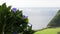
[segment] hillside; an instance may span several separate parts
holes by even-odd
[[[51,28],[58,27],[60,27],[60,10],[59,10],[52,20],[51,20],[47,26]]]
[[[58,34],[59,31],[59,34],[60,34],[60,27],[57,28],[50,28],[40,31],[35,32],[34,34]]]

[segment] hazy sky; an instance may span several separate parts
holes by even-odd
[[[0,5],[4,3],[5,1],[8,7],[10,5],[13,7],[11,8],[15,7],[21,10],[23,10],[23,13],[27,15],[29,19],[29,22],[33,25],[33,29],[40,29],[45,27],[54,16],[58,10],[59,8],[57,7],[60,7],[60,0],[0,0]]]
[[[39,7],[31,8],[33,7],[29,8],[21,8],[19,9],[24,11],[22,12],[26,15],[28,15],[29,21],[33,26],[33,29],[40,29],[46,27],[47,25],[50,21],[56,14],[59,9],[58,7],[53,8],[55,7]]]
[[[5,2],[8,4],[6,5],[12,5],[14,7],[60,7],[60,0],[0,0],[0,4],[1,4]]]

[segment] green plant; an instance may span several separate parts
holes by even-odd
[[[32,24],[31,26],[27,25],[29,24],[28,21],[28,17],[24,15],[23,15],[22,11],[18,10],[19,9],[13,8],[11,10],[11,6],[8,6],[7,8],[6,3],[2,3],[4,4],[0,5],[0,34],[11,34],[9,33],[14,34],[14,33],[17,34],[22,33],[23,34],[31,34],[32,32]],[[29,33],[27,33],[27,32],[28,32]]]

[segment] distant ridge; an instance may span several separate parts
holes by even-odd
[[[60,9],[55,16],[49,23],[47,26],[48,27],[52,27],[50,28],[56,27],[60,27]]]

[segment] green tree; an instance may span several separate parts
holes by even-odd
[[[56,27],[60,27],[60,9],[57,13],[47,26],[49,27],[53,27],[51,28]]]
[[[32,34],[32,25],[29,26],[28,23],[29,25],[28,21],[28,17],[24,15],[23,15],[22,11],[17,10],[19,9],[13,8],[11,10],[11,6],[8,6],[7,8],[6,3],[2,3],[4,4],[0,5],[0,34],[15,34],[13,33],[17,34],[15,33],[20,34],[18,33],[22,34],[20,33],[24,34]],[[28,32],[29,33],[27,33],[27,32]]]

